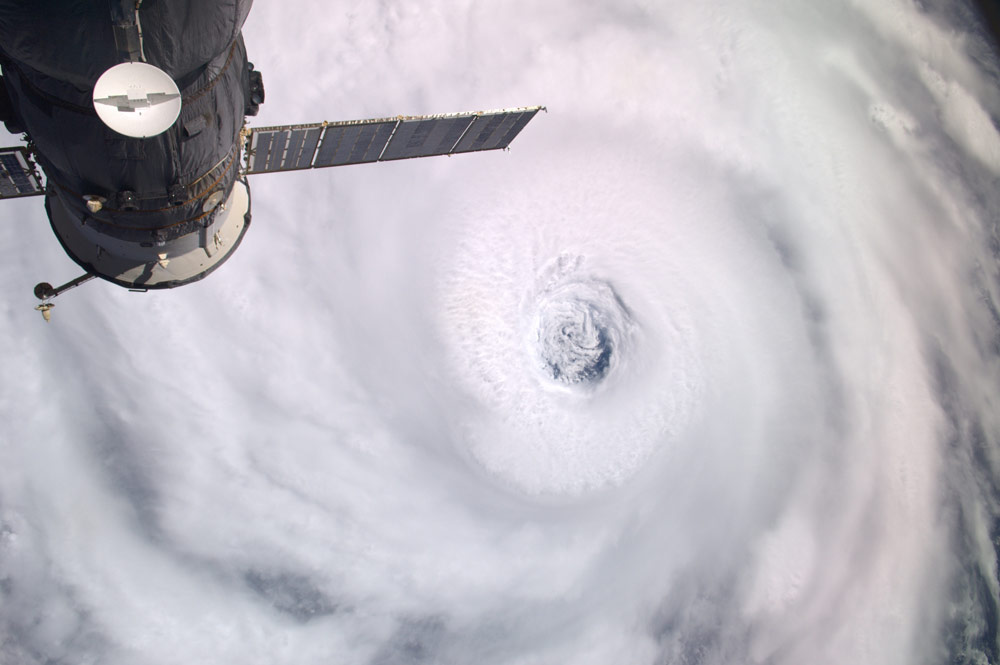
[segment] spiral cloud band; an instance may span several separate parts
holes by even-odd
[[[68,267],[48,236],[43,213],[20,200],[12,210],[32,224],[2,225],[6,300],[0,418],[0,661],[7,663],[595,663],[929,664],[999,662],[997,550],[1000,519],[997,221],[1000,217],[1000,71],[990,36],[973,5],[959,1],[631,1],[306,3],[295,10],[258,0],[246,27],[247,48],[269,86],[259,125],[546,103],[509,152],[265,176],[251,182],[255,221],[238,256],[203,284],[141,297],[93,284],[61,300],[46,328],[16,295]]]

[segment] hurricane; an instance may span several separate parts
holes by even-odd
[[[32,284],[76,276],[35,201],[4,202],[0,471],[0,661],[14,663],[574,664],[998,663],[1000,511],[1000,285],[997,226],[1000,215],[1000,59],[980,6],[958,0],[709,1],[637,0],[303,2],[292,7],[259,0],[243,29],[249,55],[268,87],[256,126],[546,105],[506,151],[250,177],[254,221],[238,254],[207,280],[169,292],[140,294],[93,282],[59,298],[48,325],[32,309]]]

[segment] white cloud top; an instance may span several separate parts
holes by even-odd
[[[690,2],[388,2],[256,4],[245,28],[248,49],[268,88],[257,126],[547,104],[505,154],[481,154],[252,178],[254,222],[237,256],[206,281],[170,292],[139,295],[94,283],[61,298],[49,326],[31,308],[31,285],[75,277],[34,200],[8,203],[2,241],[4,378],[0,389],[0,660],[7,662],[196,663],[780,663],[909,665],[997,648],[975,598],[997,597],[995,554],[997,407],[995,222],[998,214],[997,66],[977,28],[955,9],[921,10],[910,3]]]

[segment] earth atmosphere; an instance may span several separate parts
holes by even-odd
[[[52,235],[39,200],[3,202],[0,315],[0,662],[23,664],[376,664],[998,663],[1000,292],[997,224],[1000,219],[1000,71],[992,40],[971,4],[945,1],[647,0],[280,2],[258,0],[243,30],[251,59],[263,74],[268,95],[254,126],[545,105],[508,151],[251,177],[254,222],[236,256],[203,282],[168,292],[137,294],[100,282],[60,296],[49,325],[32,309],[35,282],[63,283],[79,273]]]

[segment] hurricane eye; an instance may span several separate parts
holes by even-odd
[[[623,352],[622,345],[628,343],[629,331],[633,324],[631,318],[611,284],[597,279],[578,280],[574,279],[548,286],[537,297],[537,327],[533,342],[538,366],[544,378],[560,386],[578,389],[592,389],[605,380],[617,364],[618,356]]]

